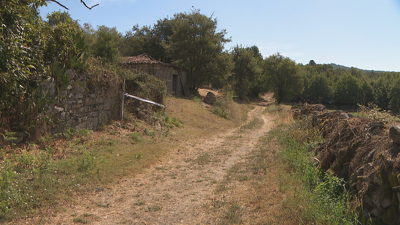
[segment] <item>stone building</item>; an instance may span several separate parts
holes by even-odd
[[[154,59],[150,56],[146,54],[142,54],[140,55],[126,58],[121,64],[125,67],[135,72],[144,72],[149,74],[155,76],[160,79],[166,81],[167,89],[168,93],[172,93],[177,96],[186,96],[189,94],[186,82],[188,74],[188,71],[178,66],[162,62]]]

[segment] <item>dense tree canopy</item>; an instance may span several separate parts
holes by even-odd
[[[232,71],[235,91],[240,99],[246,99],[249,97],[257,97],[260,91],[260,88],[262,76],[262,55],[258,52],[258,48],[254,46],[249,48],[245,48],[238,45],[233,48],[232,54],[233,58],[234,66]]]
[[[94,42],[91,47],[92,56],[100,58],[109,62],[113,62],[117,60],[119,58],[120,54],[120,49],[122,45],[122,35],[117,31],[115,27],[111,28],[109,28],[105,26],[99,26],[96,31],[94,31],[93,35],[95,36],[94,41]]]
[[[265,59],[264,70],[268,79],[269,85],[271,86],[271,90],[274,92],[274,96],[277,103],[287,102],[291,100],[293,96],[302,92],[304,88],[304,84],[303,77],[304,76],[303,69],[297,65],[295,62],[288,58],[283,56],[279,53],[272,55]]]
[[[211,83],[216,78],[220,78],[222,79],[230,72],[225,70],[229,66],[230,60],[223,54],[224,44],[231,40],[225,37],[226,33],[226,30],[217,31],[217,20],[211,16],[209,17],[201,14],[199,10],[193,10],[189,13],[183,13],[175,14],[173,18],[170,21],[172,29],[172,33],[169,37],[169,42],[164,44],[167,51],[167,55],[171,58],[173,63],[189,70],[188,84],[190,89],[198,89],[201,85]]]

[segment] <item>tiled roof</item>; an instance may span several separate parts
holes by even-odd
[[[169,65],[167,64],[162,62],[154,59],[150,56],[145,53],[142,54],[137,56],[132,56],[125,59],[122,63],[125,64],[158,64]]]

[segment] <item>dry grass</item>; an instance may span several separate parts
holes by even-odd
[[[267,112],[275,116],[276,120],[276,123],[281,125],[285,125],[293,123],[293,115],[291,111],[291,106],[285,105],[269,104],[271,105],[267,106],[263,113],[267,113]]]
[[[217,116],[196,102],[170,97],[166,101],[166,114],[177,121],[181,121],[180,128],[172,125],[164,126],[159,130],[152,124],[148,124],[131,118],[129,121],[121,121],[105,126],[99,131],[75,136],[71,133],[66,132],[67,139],[54,139],[50,137],[43,138],[41,144],[52,156],[48,169],[41,174],[49,181],[60,181],[55,183],[50,183],[42,188],[51,195],[32,206],[29,210],[25,209],[16,211],[9,211],[13,214],[5,218],[14,218],[23,217],[28,213],[33,213],[39,209],[41,214],[51,213],[59,205],[67,204],[75,199],[77,195],[82,196],[87,195],[91,192],[110,187],[126,176],[133,176],[144,169],[158,162],[167,155],[182,142],[195,142],[198,137],[210,137],[215,133],[231,129],[237,125],[237,121],[228,120]],[[38,155],[46,150],[38,148],[32,150],[28,147],[23,147],[29,150],[15,151]],[[3,154],[5,158],[10,159],[15,156],[9,154]],[[38,199],[42,199],[42,194],[38,193]],[[22,180],[29,180],[19,175]],[[72,197],[71,192],[73,192],[75,197]],[[42,206],[37,209],[37,205]]]
[[[245,161],[236,164],[230,168],[227,175],[224,180],[220,182],[215,191],[214,208],[211,208],[212,212],[218,214],[222,224],[295,224],[290,216],[287,216],[287,212],[282,211],[282,204],[291,192],[281,189],[282,182],[281,177],[281,173],[285,170],[285,166],[280,159],[279,155],[280,145],[276,142],[271,142],[266,136],[260,139],[260,145],[248,155]]]

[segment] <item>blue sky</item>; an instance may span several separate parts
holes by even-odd
[[[116,27],[119,32],[124,33],[129,30],[136,24],[140,26],[153,25],[157,20],[172,16],[176,13],[189,12],[192,6],[207,16],[212,15],[218,19],[218,28],[227,30],[227,35],[233,41],[225,46],[227,50],[238,44],[246,46],[257,45],[265,58],[277,52],[290,58],[298,63],[306,64],[312,59],[317,63],[331,63],[371,70],[400,71],[400,0],[270,0],[200,0],[86,0],[87,5],[101,4],[91,10],[84,7],[79,0],[57,0],[68,7],[72,18],[79,20],[82,24],[86,22],[94,26],[103,25],[110,27]],[[48,3],[48,6],[40,9],[42,16],[52,11],[64,10],[55,3]]]

